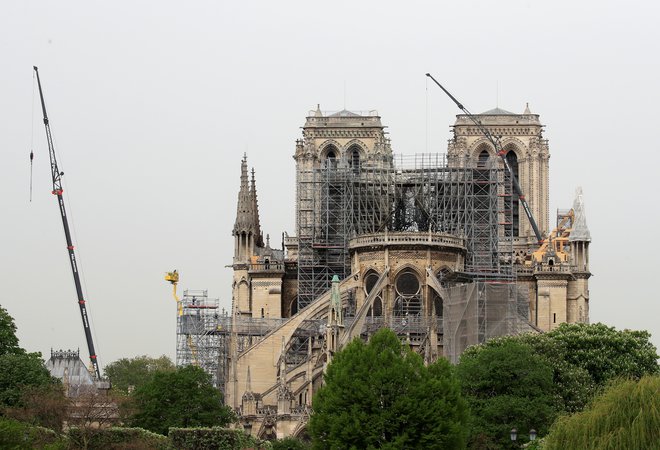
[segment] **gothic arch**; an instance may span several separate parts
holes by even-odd
[[[295,438],[300,440],[307,441],[306,442],[310,440],[307,429],[307,425],[303,425],[305,426],[301,426],[294,431],[293,436]]]
[[[400,274],[405,271],[411,271],[415,273],[420,280],[424,279],[425,274],[424,272],[419,270],[416,266],[410,263],[405,263],[399,267],[391,276],[390,280],[395,280],[399,275]]]
[[[380,274],[375,267],[370,267],[363,271],[361,278],[363,281],[363,287],[365,291],[365,292],[368,296],[370,289],[369,290],[366,283],[371,282],[370,278],[374,275],[376,276],[376,281],[380,275]],[[369,278],[370,281],[368,281]]]
[[[357,144],[353,144],[345,150],[345,158],[347,165],[355,171],[359,171],[360,168],[364,160],[364,152],[362,148]]]
[[[365,271],[362,279],[364,280],[363,285],[365,293],[365,297],[368,296],[371,291],[376,284],[380,276],[380,275],[374,268],[370,268]],[[367,313],[367,317],[381,317],[383,314],[383,303],[382,292],[374,299],[373,304],[369,309]]]
[[[524,144],[521,140],[515,137],[509,136],[510,137],[503,138],[501,142],[502,147],[505,151],[509,151],[513,150],[516,154],[519,161],[523,158],[525,158],[529,152],[528,146]]]
[[[294,296],[289,305],[289,317],[291,317],[298,313],[298,296]]]
[[[471,149],[468,154],[471,155],[470,160],[475,167],[480,168],[485,168],[489,167],[488,164],[489,161],[493,161],[496,156],[495,150],[492,145],[484,137],[478,145],[473,145]]]
[[[392,276],[395,300],[393,304],[393,315],[401,317],[420,315],[424,314],[423,295],[424,279],[416,267],[407,264],[402,267]]]
[[[438,294],[435,290],[431,289],[431,306],[434,313],[436,317],[442,317],[444,314],[443,310],[444,300],[442,296]]]
[[[510,141],[503,145],[504,157],[513,174],[517,180],[520,180],[522,168],[521,157],[521,152],[516,143]],[[510,225],[505,225],[505,232],[507,236],[520,237],[520,204],[516,195],[510,198],[511,202],[510,206],[511,214],[511,221]],[[509,195],[513,195],[513,192],[508,191],[513,187],[508,185],[505,189]]]
[[[329,152],[334,151],[335,155],[337,159],[341,158],[341,151],[343,146],[338,142],[332,139],[328,139],[321,144],[318,151],[319,159],[323,161],[327,158]]]
[[[474,160],[476,160],[477,156],[485,147],[491,156],[495,156],[495,150],[489,140],[485,137],[481,137],[474,141],[467,150],[467,154]]]
[[[359,139],[353,139],[348,142],[342,147],[342,152],[345,156],[348,153],[349,149],[356,148],[360,151],[360,158],[364,160],[367,156],[367,146],[364,142]]]

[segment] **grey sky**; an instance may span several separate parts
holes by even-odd
[[[511,1],[401,2],[369,1],[294,2],[250,1],[132,2],[4,0],[0,6],[0,138],[3,204],[0,226],[0,303],[15,318],[22,346],[48,357],[50,348],[80,348],[86,360],[87,353],[56,202],[52,196],[47,149],[33,84],[32,65],[39,66],[56,147],[65,176],[65,197],[73,219],[100,364],[140,354],[175,356],[175,305],[163,272],[178,268],[182,288],[206,289],[227,308],[230,304],[232,237],[242,153],[256,170],[262,228],[278,243],[282,230],[294,235],[294,145],[307,112],[319,103],[322,109],[378,110],[389,130],[395,153],[444,152],[457,109],[423,74],[430,71],[475,113],[499,107],[521,113],[527,101],[547,127],[551,156],[551,211],[571,206],[576,185],[583,185],[591,242],[591,319],[621,328],[648,329],[660,345],[660,311],[654,253],[660,221],[655,183],[660,159],[655,131],[660,101],[659,8],[656,2],[590,1]],[[33,202],[29,202],[29,151],[35,151]]]

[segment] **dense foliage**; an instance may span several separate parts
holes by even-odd
[[[69,448],[68,441],[65,437],[47,428],[39,427],[28,424],[7,418],[0,417],[0,448],[6,450],[40,449],[59,450],[64,450]]]
[[[102,428],[90,435],[83,429],[74,427],[67,431],[72,445],[76,445],[80,448],[86,448],[90,450],[137,449],[168,450],[173,448],[170,444],[170,440],[165,436],[139,428],[119,427]],[[78,444],[82,442],[86,443],[84,447]]]
[[[537,340],[551,341],[554,346],[553,353],[545,356],[552,357],[556,355],[568,363],[586,370],[596,384],[601,386],[609,380],[619,377],[627,377],[638,379],[647,374],[655,374],[659,373],[657,348],[650,342],[650,333],[646,331],[620,330],[598,323],[593,325],[585,324],[562,324],[554,330],[536,337]]]
[[[650,341],[650,334],[645,331],[618,330],[599,323],[597,324],[562,324],[554,330],[544,334],[526,335],[504,338],[518,340],[526,343],[550,362],[554,371],[554,390],[558,410],[570,413],[581,411],[595,395],[610,380],[621,377],[637,379],[646,374],[659,374],[658,357],[656,349]]]
[[[52,384],[36,386],[29,386],[21,389],[21,394],[19,405],[5,410],[7,416],[35,426],[40,426],[51,429],[57,432],[61,432],[67,419],[67,414],[70,409],[71,404],[69,399],[65,396],[63,387],[61,383],[52,383]]]
[[[107,365],[104,370],[104,375],[111,383],[113,390],[128,394],[129,389],[134,389],[139,387],[151,379],[154,373],[160,371],[175,371],[175,366],[167,356],[162,356],[158,358],[152,358],[145,355],[132,358],[122,358]]]
[[[449,363],[443,359],[428,367],[424,366],[422,358],[400,342],[395,333],[387,329],[382,329],[372,336],[368,344],[356,339],[335,355],[325,374],[325,385],[318,391],[313,400],[314,412],[309,421],[309,431],[313,441],[313,448],[324,449],[410,448],[439,449],[464,448],[467,431],[467,405],[460,393],[460,387]]]
[[[306,450],[310,448],[310,444],[299,439],[292,437],[286,437],[288,438],[279,439],[271,442],[273,450]]]
[[[465,394],[471,403],[475,426],[471,435],[472,445],[477,448],[490,448],[497,441],[506,442],[509,430],[514,427],[518,429],[523,440],[529,428],[535,428],[542,436],[552,423],[553,414],[534,414],[539,404],[535,396],[542,396],[544,408],[550,395],[552,409],[558,414],[580,412],[606,384],[610,380],[620,377],[638,379],[645,374],[658,374],[657,351],[649,341],[650,335],[644,331],[619,331],[601,324],[563,324],[549,333],[508,336],[491,340],[485,344],[469,348],[462,356],[458,368]],[[528,376],[533,366],[535,370],[550,368],[552,384],[531,394],[520,392],[515,395],[518,399],[500,400],[502,404],[490,401],[484,403],[485,407],[479,406],[485,395],[500,399],[511,395],[512,390],[516,390],[521,377]],[[504,426],[502,415],[493,413],[498,409],[516,411],[511,423]],[[523,346],[536,357],[522,364],[529,357],[521,355]],[[534,399],[526,409],[521,402],[527,398]],[[510,373],[499,371],[503,367],[509,367]],[[480,387],[483,392],[475,392],[475,386]],[[532,422],[527,421],[529,417],[535,417]]]
[[[222,397],[220,391],[212,386],[211,377],[200,368],[195,366],[180,367],[174,371],[156,372],[151,379],[135,390],[131,397],[130,407],[132,411],[127,421],[132,426],[140,427],[166,436],[170,427],[188,427],[223,426],[234,420],[234,416],[231,410],[222,404]]]
[[[241,430],[216,427],[210,428],[172,428],[169,433],[169,437],[172,447],[178,450],[225,450],[244,449],[251,448],[256,449],[265,447],[261,441],[247,434]]]
[[[457,369],[464,395],[468,400],[472,414],[470,433],[470,448],[500,448],[510,444],[510,429],[515,428],[521,430],[520,442],[525,442],[527,430],[534,428],[541,433],[546,433],[556,415],[553,396],[553,369],[544,358],[536,354],[530,346],[511,340],[497,345],[488,345],[473,347],[463,354]]]
[[[16,335],[16,327],[13,319],[6,310],[0,305],[0,355],[18,353],[20,352],[19,341]]]
[[[39,353],[29,353],[19,347],[17,338],[15,334],[16,328],[13,319],[4,308],[0,307],[0,409],[16,406],[20,403],[23,389],[27,387],[42,386],[53,383],[50,375],[43,362]]]
[[[580,449],[587,450],[605,449],[656,450],[660,447],[660,376],[644,376],[639,381],[629,380],[614,383],[583,412],[560,418],[553,426],[545,441],[545,449],[550,450]]]

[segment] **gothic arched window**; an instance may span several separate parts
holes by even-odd
[[[337,160],[339,156],[339,151],[332,145],[327,148],[325,155],[324,166],[326,168],[333,168],[331,169],[337,168]]]
[[[364,289],[367,296],[369,295],[375,286],[380,276],[375,271],[370,271],[364,278]],[[379,293],[374,300],[372,306],[369,310],[367,314],[368,317],[380,317],[383,315],[382,306],[382,293]]]
[[[411,270],[405,270],[397,276],[395,283],[395,289],[396,297],[394,305],[394,316],[416,316],[421,314],[422,309],[421,286],[419,279],[416,273]]]
[[[359,172],[360,168],[360,148],[356,145],[352,145],[349,149],[347,153],[349,160],[349,165],[353,170],[355,172]]]
[[[512,196],[511,205],[512,223],[510,233],[513,237],[518,237],[520,234],[519,214],[520,210],[519,200],[517,196],[514,192],[511,192]],[[508,149],[505,157],[513,175],[519,180],[519,167],[517,155],[512,149]],[[511,186],[505,188],[513,190]]]
[[[490,155],[487,149],[484,148],[479,154],[478,157],[477,164],[477,168],[487,168]]]
[[[294,316],[298,311],[298,297],[295,297],[292,301],[290,305],[290,317]]]
[[[433,291],[433,306],[434,312],[437,317],[442,317],[443,315],[443,300],[441,296],[436,293],[438,292]]]

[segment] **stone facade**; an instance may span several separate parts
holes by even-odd
[[[368,184],[376,174],[396,174],[390,143],[377,112],[357,113],[346,111],[326,115],[318,108],[307,116],[301,139],[296,142],[294,158],[297,166],[296,236],[285,235],[283,249],[273,249],[261,231],[254,173],[249,181],[246,158],[242,162],[236,222],[233,231],[235,243],[231,330],[224,390],[226,403],[238,413],[244,428],[262,439],[304,435],[314,392],[321,386],[323,371],[335,352],[357,335],[365,339],[379,327],[389,326],[428,362],[451,352],[445,344],[455,340],[467,343],[481,342],[492,334],[480,329],[480,320],[454,318],[456,292],[464,292],[462,301],[479,315],[478,292],[495,292],[466,267],[471,252],[465,235],[415,226],[402,230],[383,229],[347,236],[342,249],[327,234],[332,217],[319,214],[319,205],[327,199],[312,178],[323,170],[369,171],[359,182]],[[564,322],[587,322],[589,317],[588,256],[589,236],[580,193],[572,209],[561,214],[555,229],[549,227],[549,149],[539,117],[527,109],[520,115],[497,109],[476,116],[494,135],[500,136],[505,155],[518,178],[545,240],[539,245],[518,202],[514,202],[511,251],[502,263],[511,266],[517,285],[525,288],[522,302],[528,312],[521,316],[509,289],[500,299],[514,311],[515,316],[503,316],[502,320],[517,323],[504,332],[550,330]],[[481,168],[502,164],[493,147],[466,116],[459,115],[454,125],[454,137],[449,144],[447,162],[449,168]],[[310,287],[309,273],[326,281],[324,272],[314,272],[319,266],[344,269],[344,279],[327,277],[326,289],[308,302],[301,302],[301,292]],[[454,327],[451,341],[444,335],[448,326]],[[472,290],[460,290],[469,285],[482,286]],[[314,264],[308,273],[300,265]],[[316,246],[327,247],[315,254]]]

